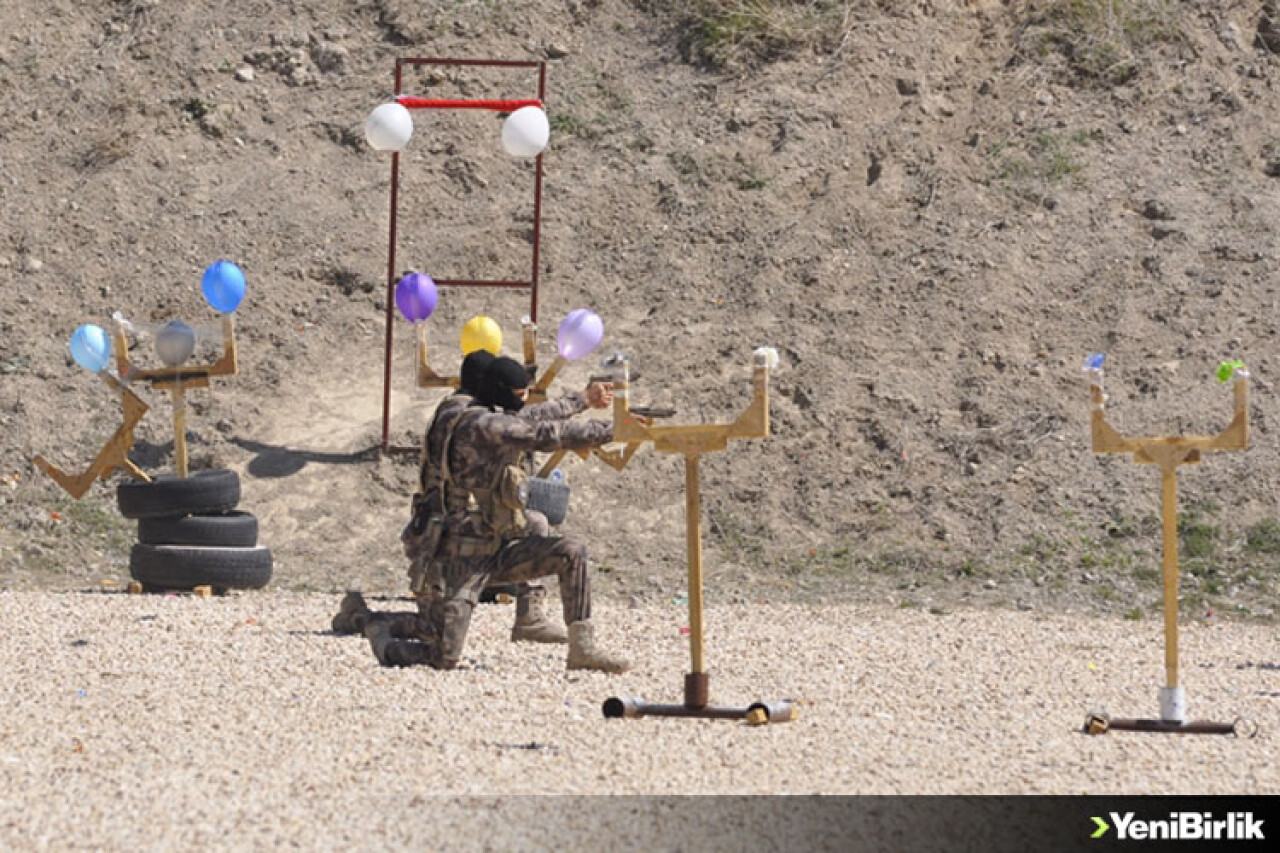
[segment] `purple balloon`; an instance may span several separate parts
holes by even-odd
[[[603,324],[600,317],[588,309],[583,308],[571,311],[562,321],[558,329],[557,346],[559,354],[568,361],[587,355],[598,346],[603,336]]]
[[[435,310],[438,297],[437,287],[433,280],[425,274],[413,272],[405,275],[396,286],[395,297],[397,306],[406,319],[414,323],[426,320]]]

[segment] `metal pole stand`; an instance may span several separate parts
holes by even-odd
[[[1241,719],[1229,724],[1187,720],[1187,701],[1185,689],[1178,681],[1178,559],[1176,470],[1182,464],[1199,464],[1202,452],[1218,450],[1238,450],[1247,448],[1248,373],[1240,363],[1224,365],[1219,369],[1219,379],[1224,382],[1234,377],[1234,416],[1229,426],[1215,437],[1163,437],[1131,438],[1122,436],[1107,423],[1105,415],[1106,396],[1102,389],[1102,356],[1092,356],[1085,366],[1090,385],[1092,449],[1094,453],[1131,453],[1136,464],[1159,465],[1161,472],[1163,531],[1163,595],[1166,684],[1159,693],[1160,719],[1110,718],[1102,713],[1089,714],[1083,729],[1088,734],[1103,734],[1110,730],[1197,734],[1240,734],[1248,728]]]
[[[753,725],[790,721],[796,718],[796,708],[788,701],[757,702],[745,707],[720,707],[709,704],[709,674],[704,670],[703,651],[702,552],[700,514],[699,458],[702,453],[724,449],[729,438],[761,438],[769,435],[768,404],[768,374],[776,355],[762,348],[753,354],[753,402],[732,424],[658,427],[631,411],[629,405],[629,368],[625,359],[620,366],[621,377],[614,380],[614,440],[623,443],[632,454],[641,442],[652,441],[657,451],[682,453],[686,463],[686,526],[689,575],[688,592],[692,670],[684,676],[684,705],[651,704],[638,697],[613,697],[603,702],[602,711],[607,719],[632,719],[647,716],[745,720]]]
[[[394,69],[394,101],[409,110],[478,110],[494,112],[512,112],[525,106],[545,107],[547,63],[540,60],[494,60],[461,58],[397,57]],[[517,69],[536,70],[536,98],[492,99],[459,98],[437,99],[411,96],[403,93],[404,71],[428,66]],[[399,273],[396,262],[401,151],[391,152],[390,173],[390,207],[387,256],[387,286],[385,320],[381,447],[382,454],[407,454],[419,452],[419,445],[390,445],[391,387],[395,292]],[[544,165],[543,153],[534,158],[533,214],[529,279],[472,279],[433,277],[438,287],[463,286],[530,290],[530,303],[524,348],[526,364],[536,368],[534,343],[538,313]],[[457,388],[460,377],[441,375],[430,363],[425,328],[419,324],[416,365],[416,386],[422,388]],[[531,403],[545,399],[545,386],[531,389]]]
[[[615,697],[607,699],[603,704],[604,717],[612,719],[633,719],[648,716],[743,720],[752,725],[786,722],[796,719],[797,711],[794,705],[788,701],[757,702],[745,707],[730,707],[712,706],[707,703],[708,677],[706,673],[688,673],[685,677],[685,704],[679,705],[648,703],[637,697]]]

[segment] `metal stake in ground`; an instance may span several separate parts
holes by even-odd
[[[704,666],[702,548],[701,541],[699,462],[701,454],[724,449],[729,439],[765,438],[769,435],[768,400],[769,371],[776,363],[777,355],[772,349],[760,348],[753,355],[753,401],[733,423],[679,426],[654,426],[652,420],[639,415],[629,407],[629,366],[623,359],[614,386],[614,439],[626,447],[624,463],[641,443],[652,442],[656,451],[682,454],[685,459],[686,522],[689,579],[688,584],[691,671],[685,675],[683,705],[652,704],[635,697],[613,697],[603,703],[605,718],[637,718],[647,716],[743,719],[754,724],[789,721],[795,718],[795,707],[787,701],[756,702],[744,707],[712,706],[709,701],[709,676]]]
[[[1199,464],[1203,452],[1221,450],[1243,450],[1248,446],[1248,373],[1242,362],[1229,362],[1219,366],[1218,377],[1221,382],[1234,381],[1234,416],[1229,426],[1216,436],[1130,438],[1121,435],[1107,423],[1105,415],[1106,396],[1102,388],[1102,355],[1092,355],[1086,362],[1085,368],[1090,385],[1092,449],[1094,453],[1131,453],[1136,463],[1159,466],[1161,474],[1163,530],[1163,594],[1166,684],[1160,691],[1160,720],[1110,718],[1104,714],[1093,714],[1086,720],[1085,729],[1089,734],[1102,734],[1109,730],[1228,734],[1240,733],[1238,723],[1188,722],[1185,688],[1179,683],[1178,632],[1178,602],[1177,499],[1176,470],[1183,464]]]

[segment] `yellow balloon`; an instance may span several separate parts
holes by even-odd
[[[488,316],[478,315],[465,322],[461,334],[461,348],[464,357],[477,350],[486,350],[495,355],[499,355],[502,342],[502,335],[501,330],[497,323]]]

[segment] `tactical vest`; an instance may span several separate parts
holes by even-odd
[[[405,555],[410,559],[409,574],[409,589],[419,596],[433,590],[437,596],[444,593],[444,573],[447,568],[444,551],[445,517],[452,515],[459,516],[465,514],[467,507],[466,496],[449,495],[453,490],[447,487],[448,480],[438,461],[430,452],[430,438],[438,422],[442,407],[437,412],[423,437],[419,475],[419,491],[414,495],[412,507],[413,516],[400,535]],[[444,449],[447,454],[453,433],[465,412],[459,413],[448,426],[444,442]]]
[[[449,454],[455,432],[464,420],[470,420],[487,412],[469,409],[456,416],[446,428],[439,459],[434,459],[429,452],[429,434],[424,440],[424,462],[420,471],[420,483],[426,495],[433,488],[437,489],[445,517],[468,512],[473,500],[476,511],[485,524],[498,538],[507,538],[515,535],[525,528],[524,509],[528,495],[528,474],[516,465],[506,465],[498,471],[492,482],[482,487],[474,487],[469,490],[455,487],[453,476],[449,469]]]

